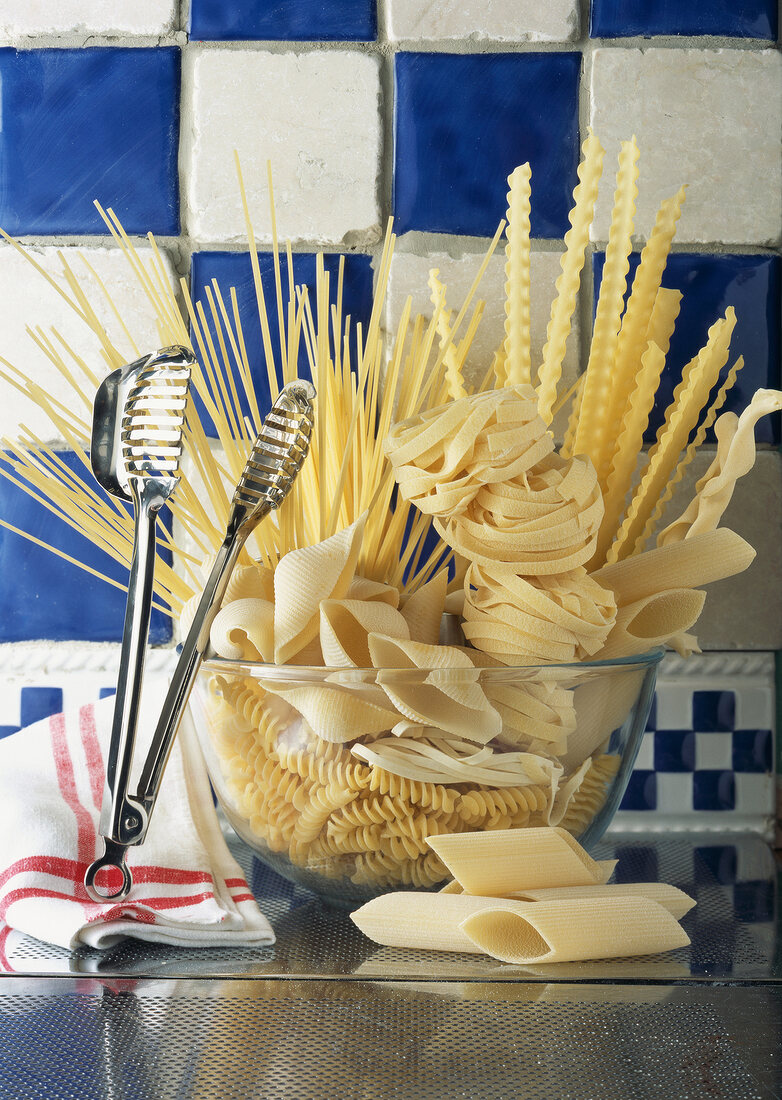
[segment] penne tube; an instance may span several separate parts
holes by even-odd
[[[371,940],[385,946],[480,953],[484,950],[460,930],[460,925],[467,917],[483,908],[496,908],[498,899],[489,897],[474,897],[467,894],[441,893],[436,894],[401,891],[380,895],[350,914],[352,922]],[[507,905],[525,907],[525,903],[510,901]]]
[[[705,585],[741,572],[749,566],[755,557],[755,551],[742,537],[726,528],[698,534],[679,542],[668,544],[604,567],[592,574],[593,579],[614,591],[619,605],[624,606],[670,588],[687,588]]]
[[[519,890],[550,886],[587,885],[606,882],[617,861],[594,861],[569,833],[562,829],[541,827],[480,832],[443,834],[426,838],[429,845],[469,895],[502,897]]]
[[[539,902],[564,901],[577,901],[583,898],[610,899],[625,897],[635,897],[644,898],[663,906],[678,921],[696,905],[695,901],[677,887],[663,883],[652,882],[650,883],[621,883],[588,886],[556,887],[527,890],[514,893],[513,897],[522,900]]]
[[[618,897],[613,899],[597,898],[532,902],[520,909],[507,902],[477,909],[466,917],[457,930],[476,946],[494,958],[516,965],[549,962],[563,962],[653,954],[685,946],[690,942],[689,937],[668,910],[656,902],[642,897]]]
[[[627,657],[642,653],[667,642],[669,638],[689,630],[698,619],[706,599],[706,593],[698,589],[677,588],[661,592],[620,608],[615,625],[599,655],[600,659]]]

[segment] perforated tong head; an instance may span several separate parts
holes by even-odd
[[[132,797],[126,794],[115,820],[116,829],[107,837],[105,854],[90,867],[87,889],[95,894],[95,874],[100,870],[113,871],[116,885],[100,895],[102,900],[126,897],[132,886],[132,875],[125,861],[127,848],[143,843],[158,795],[166,764],[199,667],[208,646],[211,624],[220,607],[233,569],[246,540],[261,520],[281,504],[290,491],[308,453],[314,418],[315,388],[307,381],[295,380],[281,390],[259,432],[233,494],[225,538],[218,552],[187,636],[183,644],[140,777],[137,791]]]

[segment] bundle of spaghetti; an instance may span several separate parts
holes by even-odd
[[[582,566],[564,575],[523,577],[494,566],[471,564],[465,577],[464,636],[470,643],[505,664],[514,665],[530,662],[568,662],[587,659],[601,648],[607,638],[616,615],[616,602],[612,593],[596,582]]]

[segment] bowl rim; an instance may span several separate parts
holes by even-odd
[[[514,673],[532,673],[547,670],[549,679],[558,669],[571,674],[575,671],[616,670],[624,668],[656,668],[667,651],[663,646],[657,646],[641,654],[590,661],[535,663],[524,665],[473,666],[473,668],[445,667],[370,667],[279,664],[218,657],[206,657],[201,664],[201,671],[215,673],[243,671],[245,675],[277,675],[284,669],[286,679],[296,679],[300,673],[302,679],[309,680],[316,678],[322,680],[337,674],[349,674],[355,678],[361,674],[375,677],[378,673],[437,674],[450,673],[471,674],[475,671],[492,676],[499,673],[502,680]]]

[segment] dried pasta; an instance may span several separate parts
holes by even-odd
[[[688,935],[668,910],[656,902],[644,897],[612,897],[532,902],[524,908],[511,907],[511,903],[499,903],[493,908],[486,907],[469,914],[460,925],[460,931],[484,952],[502,961],[513,964],[568,962],[602,958],[655,954],[685,946],[691,943]]]
[[[248,597],[237,599],[224,605],[214,618],[210,630],[210,645],[219,656],[231,659],[269,662],[274,660],[274,604],[264,599]]]
[[[409,628],[406,617],[384,601],[368,601],[353,599],[329,599],[320,601],[320,641],[324,662],[327,666],[369,668],[372,664],[368,641],[368,634],[378,633],[401,638],[409,638]]]
[[[362,516],[348,527],[315,545],[294,550],[282,557],[274,572],[275,616],[274,623],[275,663],[285,664],[318,636],[320,602],[325,599],[339,599],[345,596],[356,568],[366,516]]]
[[[674,916],[663,905],[645,896],[580,897],[528,902],[448,893],[424,894],[401,892],[377,897],[351,914],[351,919],[370,940],[387,946],[482,953],[512,964],[575,961],[596,958],[654,954],[688,945],[689,938]]]
[[[519,890],[546,886],[587,885],[605,882],[616,861],[594,861],[563,828],[530,828],[489,833],[476,832],[431,838],[430,845],[468,894],[500,897]]]

